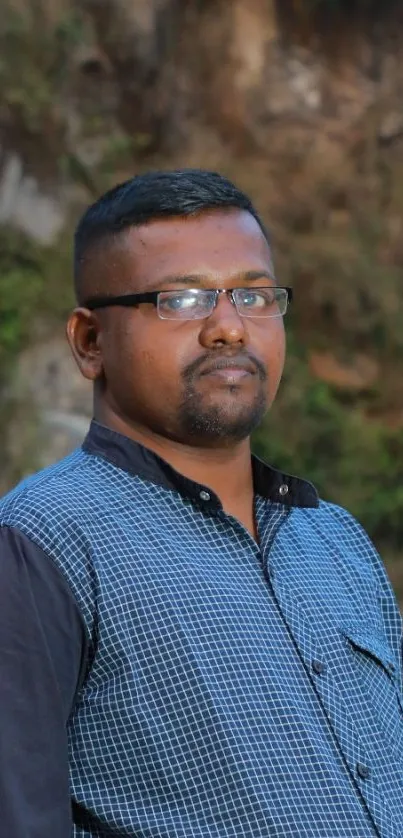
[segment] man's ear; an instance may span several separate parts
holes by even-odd
[[[89,380],[96,381],[101,375],[103,370],[102,355],[100,345],[100,331],[99,322],[96,314],[89,310],[83,307],[78,307],[73,310],[67,322],[66,331],[67,337],[73,356],[83,376]]]

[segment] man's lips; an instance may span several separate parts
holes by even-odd
[[[202,376],[216,379],[228,384],[236,384],[245,379],[251,379],[252,375],[248,370],[240,368],[229,367],[221,369],[214,370]]]
[[[235,377],[240,377],[247,374],[256,375],[256,365],[249,359],[235,359],[221,358],[213,362],[209,365],[203,368],[199,374],[203,376],[215,374],[221,374],[225,377],[229,377],[232,375]]]
[[[214,378],[230,385],[235,384],[252,377],[256,375],[257,370],[255,365],[250,359],[237,359],[221,358],[212,362],[201,370],[200,377],[205,377]]]

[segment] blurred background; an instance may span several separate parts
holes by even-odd
[[[313,480],[324,498],[343,504],[362,521],[385,559],[398,595],[403,598],[403,0],[202,0],[3,0],[0,36],[0,494],[28,473],[64,455],[83,439],[91,413],[91,389],[74,368],[64,337],[64,322],[73,302],[71,272],[72,233],[81,211],[109,186],[149,168],[195,166],[222,171],[249,193],[271,230],[279,282],[295,288],[295,303],[287,320],[290,353],[278,401],[254,441],[256,451],[276,466]]]

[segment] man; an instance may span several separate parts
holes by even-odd
[[[272,838],[400,838],[403,834],[403,719],[400,615],[383,566],[364,532],[345,510],[320,501],[309,482],[279,472],[250,455],[250,436],[276,396],[284,361],[283,317],[292,292],[276,284],[268,236],[249,199],[225,178],[209,172],[186,170],[142,175],[108,192],[85,213],[76,232],[76,288],[78,305],[68,321],[68,340],[83,375],[94,383],[94,420],[83,446],[61,462],[24,481],[0,503],[0,810],[3,838]]]

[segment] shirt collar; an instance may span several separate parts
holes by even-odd
[[[222,508],[221,502],[217,495],[207,486],[197,483],[178,472],[162,458],[149,449],[125,436],[93,420],[82,447],[87,453],[100,456],[127,472],[178,493],[205,508],[214,509]],[[255,493],[273,502],[280,503],[287,507],[318,507],[319,503],[317,491],[313,485],[307,481],[274,469],[256,456],[252,454],[252,465]]]

